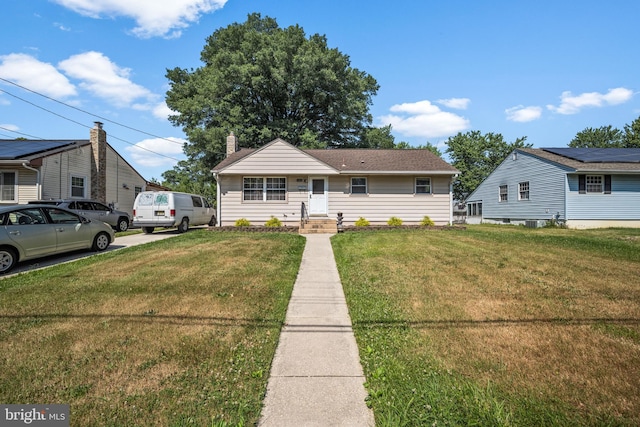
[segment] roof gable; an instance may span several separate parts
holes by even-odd
[[[258,149],[243,149],[229,156],[215,167],[212,171],[234,174],[267,174],[271,175],[286,174],[337,174],[336,170],[321,161],[279,138]]]

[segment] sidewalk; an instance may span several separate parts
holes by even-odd
[[[367,394],[363,385],[365,381],[346,303],[329,239],[330,234],[311,234],[306,236],[307,240],[301,264],[272,366],[259,426],[263,427],[350,426],[371,426],[375,425],[372,411],[364,404]]]

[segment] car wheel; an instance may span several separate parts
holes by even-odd
[[[104,251],[109,246],[110,242],[110,238],[107,233],[102,232],[98,234],[97,234],[94,240],[92,248],[95,251]]]
[[[189,225],[189,221],[187,217],[184,217],[181,222],[178,226],[178,232],[181,233],[187,232]]]
[[[215,215],[212,215],[212,216],[208,224],[209,226],[213,226],[217,225],[217,221]]]
[[[154,229],[154,227],[142,227],[142,229],[145,234],[149,234],[153,233]]]
[[[129,227],[129,222],[128,218],[122,217],[118,219],[117,226],[117,231],[122,232],[126,231]]]
[[[0,248],[0,274],[7,273],[16,265],[17,261],[17,255],[16,251],[10,248]]]

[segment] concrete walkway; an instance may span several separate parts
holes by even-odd
[[[285,321],[273,362],[259,425],[263,427],[351,426],[371,426],[375,425],[373,414],[364,403],[367,394],[363,385],[365,381],[346,303],[330,242],[330,234],[308,234],[298,276],[294,286]]]

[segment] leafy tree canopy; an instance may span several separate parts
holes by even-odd
[[[299,25],[281,28],[274,19],[254,13],[243,23],[235,23],[215,31],[207,40],[201,55],[203,66],[194,70],[175,68],[166,71],[170,86],[166,98],[167,105],[178,114],[170,116],[171,123],[184,129],[189,141],[184,150],[189,159],[196,158],[209,161],[211,167],[224,157],[224,137],[233,130],[241,146],[257,147],[280,137],[295,145],[322,147],[357,147],[372,119],[368,109],[379,87],[374,77],[351,66],[349,57],[334,49],[328,48],[326,37],[317,34],[307,37]]]
[[[590,127],[578,132],[571,142],[568,145],[575,148],[597,148],[618,147],[622,147],[622,133],[620,130],[609,125],[594,129]]]
[[[526,137],[519,138],[512,143],[506,142],[501,134],[488,133],[483,135],[478,131],[472,131],[465,133],[460,133],[448,139],[446,152],[451,160],[451,164],[459,170],[460,174],[453,185],[453,196],[455,200],[465,200],[477,187],[514,149],[519,148],[531,147],[531,144],[525,144]]]
[[[630,148],[640,148],[640,116],[630,124],[626,124],[624,127],[623,142],[625,147]]]
[[[587,128],[577,133],[576,135],[568,145],[575,148],[640,148],[640,116],[630,124],[624,125],[624,131],[614,128],[610,125],[597,128]]]

